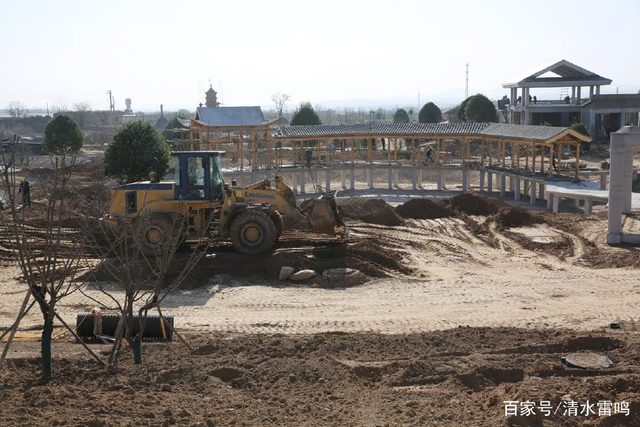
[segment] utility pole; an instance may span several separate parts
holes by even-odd
[[[114,111],[114,101],[113,97],[112,92],[113,91],[109,90],[105,93],[109,95],[109,107],[110,111]]]
[[[469,65],[467,61],[466,66],[466,70],[465,89],[465,99],[467,99],[469,95],[468,85],[469,79],[468,81],[469,71]]]

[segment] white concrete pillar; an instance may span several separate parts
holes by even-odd
[[[416,167],[411,167],[411,171],[412,185],[413,190],[416,190],[417,188],[417,174]]]
[[[520,180],[518,176],[511,175],[511,180],[513,184],[514,200],[519,202],[520,198]]]
[[[501,197],[505,197],[506,191],[506,175],[503,173],[502,172],[499,176],[499,183],[500,193]]]
[[[609,187],[608,216],[608,226],[607,241],[611,244],[619,244],[623,242],[622,223],[622,214],[627,213],[631,210],[631,195],[633,172],[633,147],[640,145],[640,128],[625,127],[619,131],[611,134],[610,152]]]
[[[479,190],[480,192],[484,192],[485,184],[485,172],[481,170],[479,173]]]
[[[492,193],[493,191],[493,174],[490,172],[488,172],[487,175],[487,191],[488,193]]]
[[[369,187],[370,189],[374,189],[374,170],[372,166],[369,166],[368,172],[369,174]]]
[[[530,205],[535,205],[536,201],[536,186],[535,182],[531,181],[529,187],[529,191]]]
[[[469,183],[468,184],[469,176],[469,170],[465,167],[463,167],[462,174],[462,188],[463,192],[464,192],[468,191]]]
[[[325,170],[325,191],[331,191],[331,167],[327,167]]]
[[[388,166],[388,177],[387,175],[388,181],[388,189],[393,189],[393,172],[391,166]]]
[[[576,104],[579,105],[581,101],[581,88],[579,85],[577,88],[577,93]]]
[[[291,174],[291,187],[294,193],[298,193],[298,185],[297,172],[296,174],[295,172]]]
[[[586,198],[584,202],[584,214],[587,216],[591,215],[592,211],[592,199],[590,198]]]
[[[304,168],[300,171],[299,175],[300,187],[300,194],[304,194],[306,193],[305,184],[305,170]]]
[[[553,193],[548,192],[547,195],[547,211],[551,211],[553,203],[554,195]]]
[[[418,186],[420,189],[424,189],[423,182],[423,169],[422,167],[418,167]]]
[[[538,196],[542,199],[544,199],[545,189],[545,184],[541,182],[538,185]]]
[[[355,190],[355,169],[353,165],[352,165],[350,169],[350,188],[351,190]]]

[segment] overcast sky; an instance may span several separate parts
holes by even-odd
[[[17,100],[31,108],[86,102],[94,109],[108,109],[107,89],[113,91],[117,109],[123,109],[126,96],[133,100],[133,110],[154,111],[163,103],[166,110],[195,109],[210,81],[221,94],[225,105],[272,105],[271,94],[281,91],[292,96],[289,109],[302,100],[325,106],[341,100],[357,104],[392,102],[408,105],[432,100],[447,104],[464,98],[465,62],[469,62],[469,94],[480,92],[496,99],[507,92],[500,84],[520,79],[563,58],[614,81],[605,92],[637,92],[640,87],[640,0],[526,1],[373,1],[330,0],[314,1],[136,1],[0,0],[0,64],[0,109]]]

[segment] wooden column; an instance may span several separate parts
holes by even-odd
[[[532,172],[535,173],[536,171],[536,146],[537,145],[533,144],[532,151]]]
[[[563,145],[561,142],[558,146],[557,161],[558,172],[562,170],[561,162],[562,160],[562,153]]]
[[[490,140],[488,145],[489,147],[489,166],[492,167],[493,165],[493,144]]]
[[[323,140],[316,140],[315,144],[316,160],[315,164],[318,165],[320,162],[320,145],[322,141]]]
[[[398,138],[394,138],[394,162],[397,163],[398,157]]]

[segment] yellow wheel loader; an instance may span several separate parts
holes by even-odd
[[[142,181],[118,186],[113,189],[110,212],[104,219],[114,226],[125,226],[132,233],[138,247],[146,254],[151,255],[158,252],[169,240],[176,241],[176,232],[181,243],[192,245],[207,244],[222,240],[230,240],[236,251],[245,254],[260,254],[270,251],[285,229],[295,229],[323,234],[338,239],[346,237],[346,229],[336,209],[335,193],[326,193],[306,205],[305,209],[298,208],[293,191],[286,185],[281,177],[276,176],[273,185],[268,179],[243,188],[225,183],[222,175],[220,159],[224,152],[216,151],[181,151],[172,153],[175,172],[175,181]]]

